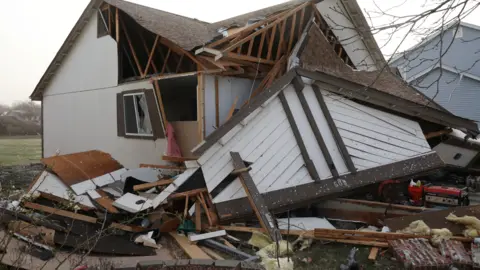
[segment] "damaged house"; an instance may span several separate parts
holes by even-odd
[[[402,178],[435,169],[445,164],[432,149],[437,142],[428,140],[425,135],[452,127],[474,134],[478,133],[478,127],[473,121],[453,115],[405,83],[385,67],[386,63],[371,34],[367,31],[357,33],[355,29],[367,29],[368,25],[357,3],[352,0],[292,1],[212,24],[118,0],[92,0],[84,12],[32,94],[31,99],[42,101],[43,157],[49,157],[58,152],[66,154],[96,149],[107,152],[127,168],[136,168],[142,163],[157,164],[165,162],[165,156],[182,156],[192,160],[183,174],[152,201],[155,208],[195,173],[201,173],[221,219],[237,218],[253,213],[247,198],[262,193],[267,208],[273,211],[289,209],[356,188],[394,178]]]

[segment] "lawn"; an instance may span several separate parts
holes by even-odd
[[[7,165],[26,164],[31,163],[38,162],[41,157],[41,137],[35,137],[29,136],[27,137],[18,136],[14,137],[0,137],[0,165]]]

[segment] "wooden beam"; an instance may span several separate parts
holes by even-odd
[[[268,32],[264,32],[264,34],[263,32],[260,39],[260,43],[259,45],[257,54],[257,58],[261,58],[263,50],[265,40],[266,36],[266,33]]]
[[[315,182],[321,179],[314,165],[312,160],[310,158],[304,142],[302,138],[299,130],[287,101],[285,96],[283,92],[280,92],[278,96],[282,104],[284,110],[287,116],[288,121],[290,125],[296,141],[298,145],[310,176]]]
[[[164,128],[166,131],[166,127],[168,124],[166,116],[162,98],[160,89],[159,85],[158,80],[154,80],[154,87],[156,92],[157,98],[157,99],[162,117]]]
[[[335,200],[338,200],[336,201],[351,203],[355,204],[364,205],[375,207],[382,207],[386,208],[393,209],[403,210],[411,212],[421,212],[428,211],[428,208],[413,206],[394,204],[387,203],[374,201],[360,200],[354,199],[340,198]]]
[[[125,34],[126,39],[133,56],[134,60],[140,75],[143,74],[143,71],[134,48],[129,35],[127,29],[123,20],[121,18],[120,21],[122,27]]]
[[[254,40],[256,38],[252,38],[249,43],[248,51],[247,52],[247,56],[251,56],[252,48],[253,50]]]
[[[136,191],[146,190],[154,187],[168,185],[174,182],[174,180],[172,179],[164,179],[166,180],[161,180],[150,183],[148,183],[136,185],[133,186],[133,190]]]
[[[117,6],[115,9],[116,10],[115,14],[115,18],[116,34],[116,38],[117,46],[119,46],[120,38],[120,28],[119,19],[120,15],[119,14],[119,10]]]
[[[201,211],[201,205],[200,200],[196,199],[195,202],[195,220],[196,232],[200,232],[202,230]]]
[[[191,245],[186,236],[180,235],[175,232],[169,232],[170,236],[174,239],[184,252],[192,259],[204,259],[211,260],[211,257],[210,257],[202,250],[196,245],[192,244]]]
[[[204,91],[205,93],[204,87],[205,89],[204,75],[202,74],[198,74],[197,79],[198,86],[197,87],[197,117],[198,133],[197,135],[199,139],[198,143],[202,142],[204,138],[204,128],[205,124],[204,111]]]
[[[139,36],[142,42],[142,44],[146,53],[149,54],[149,52],[147,44],[141,32],[140,31]],[[158,73],[158,70],[154,61],[151,64],[155,73]]]
[[[161,38],[159,37],[161,36],[157,35],[151,49],[150,53],[145,70],[142,76],[144,79],[148,72],[149,68],[155,52],[156,51],[156,47],[159,39]]]
[[[183,198],[187,196],[192,197],[192,198],[202,193],[207,192],[208,192],[208,189],[204,188],[198,188],[200,189],[196,189],[184,192],[176,193],[174,193],[168,196],[168,199],[176,199]]]
[[[351,173],[355,173],[357,171],[355,166],[349,153],[338,130],[327,106],[325,102],[322,94],[320,89],[317,85],[313,84],[312,87],[314,93],[326,120],[337,146],[339,149],[343,159],[347,167]]]
[[[175,73],[178,73],[182,70],[180,69],[182,61],[184,57],[184,54],[181,54],[180,57],[179,62],[178,60],[177,66],[175,70]]]
[[[167,67],[167,63],[169,59],[171,53],[171,49],[169,48],[166,55],[164,59],[164,63],[161,70],[160,75],[163,75],[164,72],[166,67]]]
[[[219,81],[218,76],[215,76],[214,78],[215,96],[215,122],[217,129],[220,125],[220,120],[219,103]]]
[[[292,19],[292,21],[290,31],[289,41],[288,43],[287,54],[289,54],[291,50],[293,41],[295,36],[296,18],[296,13],[294,13]]]
[[[171,50],[180,55],[184,54],[200,67],[201,70],[206,70],[205,66],[194,56],[189,52],[185,50],[176,44],[165,38],[163,38],[160,40],[161,44],[162,44],[170,48]]]
[[[306,7],[302,8],[300,17],[298,31],[298,35],[296,36],[300,37],[302,33],[303,29],[304,18],[305,14],[305,8]]]
[[[234,60],[236,59],[241,60],[250,61],[254,63],[268,64],[273,65],[275,64],[275,61],[260,58],[252,57],[253,56],[239,55],[234,53],[228,52],[227,52],[223,54],[224,59],[225,58]]]
[[[184,167],[175,166],[165,165],[147,164],[143,164],[143,163],[138,166],[141,168],[157,168],[171,170],[179,170],[183,171],[187,169]]]
[[[203,193],[199,193],[196,197],[197,197],[197,200],[199,200],[204,210],[207,217],[208,222],[210,226],[213,226],[213,221],[211,217],[210,212],[206,204],[205,200],[203,196]]]
[[[262,227],[268,234],[271,237],[272,241],[280,241],[282,237],[276,225],[275,217],[270,213],[263,199],[263,198],[248,171],[246,171],[239,174],[239,178],[244,189],[246,193],[251,206],[255,212],[256,215]],[[232,159],[233,166],[236,170],[240,170],[246,168],[243,160],[238,152],[230,152]]]
[[[162,158],[162,160],[166,161],[175,162],[181,162],[197,160],[199,158],[195,157],[181,157],[171,156],[163,155]]]
[[[444,135],[445,134],[447,134],[453,131],[452,130],[451,128],[447,128],[442,130],[441,130],[433,132],[432,132],[425,134],[424,135],[426,139],[429,139]]]
[[[113,203],[114,201],[110,199],[108,195],[102,190],[101,189],[97,189],[96,192],[98,194],[102,197],[98,198],[91,198],[94,200],[101,206],[106,209],[109,213],[113,213],[114,214],[119,213],[119,211],[115,206],[114,208]]]
[[[275,24],[272,29],[272,34],[271,34],[268,46],[267,57],[266,59],[269,60],[271,59],[272,51],[275,37],[276,33],[276,29],[277,25]]]
[[[60,209],[50,207],[34,203],[28,202],[26,202],[22,205],[26,208],[32,209],[47,213],[65,217],[71,218],[73,219],[95,224],[97,222],[97,218],[79,214],[72,212]]]
[[[284,19],[282,24],[280,32],[280,38],[277,49],[276,58],[274,59],[279,59],[280,57],[282,52],[283,52],[285,31],[287,20],[288,19]]]
[[[209,255],[212,259],[217,260],[224,260],[226,259],[211,249],[207,247],[201,246],[203,247],[200,247],[205,253]]]
[[[279,14],[281,16],[274,16],[273,18],[267,19],[271,21],[275,20],[273,23],[269,24],[261,29],[256,31],[242,39],[232,44],[225,49],[224,48],[223,52],[229,52],[240,46],[251,39],[252,39],[258,35],[259,35],[273,27],[276,27],[277,24],[283,21],[284,21],[293,14],[305,6],[310,3],[307,2],[296,7],[283,13]],[[265,22],[263,22],[263,23],[250,30],[250,31],[260,26],[265,24]],[[251,27],[247,28],[250,29]]]
[[[289,12],[289,10],[288,10],[273,16],[264,20],[251,25],[247,27],[241,31],[229,36],[214,42],[208,45],[209,48],[213,48],[218,46],[226,42],[233,40],[232,43],[233,43],[248,35],[254,30],[261,26],[269,23],[272,22],[281,17]],[[306,6],[306,3],[301,5]]]

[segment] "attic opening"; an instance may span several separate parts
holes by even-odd
[[[119,28],[117,44],[118,50],[118,55],[119,83],[146,78],[154,76],[158,76],[183,73],[197,71],[197,65],[189,56],[187,52],[177,45],[161,36],[151,32],[142,26],[126,13],[118,9],[118,24]],[[116,8],[113,15],[108,13],[111,8],[106,11],[99,12],[99,17],[109,16],[114,22],[110,23],[111,29],[110,33],[115,40],[117,36],[115,27],[116,23]],[[99,24],[99,33],[99,37],[101,33],[101,28]]]

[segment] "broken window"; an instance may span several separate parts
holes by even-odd
[[[164,138],[164,128],[161,122],[161,117],[156,102],[156,98],[152,90],[131,90],[117,94],[117,118],[118,136],[130,138],[142,138],[149,139]]]
[[[128,135],[152,135],[153,133],[147,106],[145,94],[141,93],[142,94],[127,94],[123,96],[124,102],[125,128],[125,133]]]

